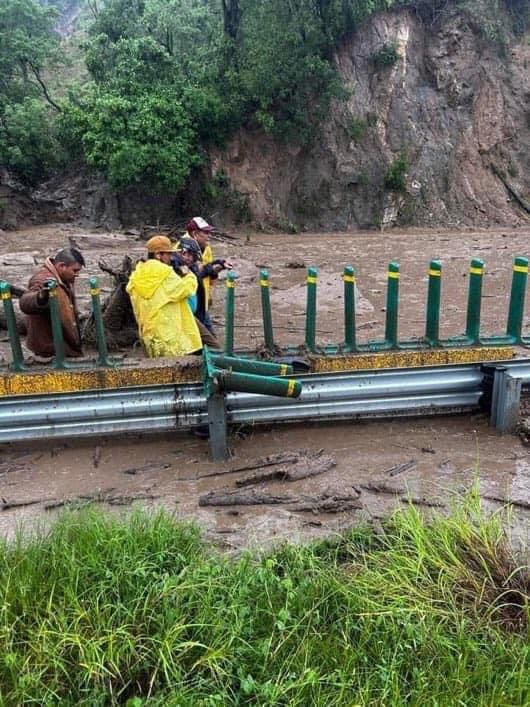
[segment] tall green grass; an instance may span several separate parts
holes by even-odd
[[[3,704],[170,705],[530,705],[530,653],[528,633],[530,579],[526,568],[518,568],[511,556],[499,517],[483,518],[476,501],[471,500],[447,518],[439,517],[427,525],[412,507],[397,513],[377,536],[369,528],[353,530],[341,538],[302,547],[285,546],[265,556],[226,557],[203,542],[197,527],[178,524],[166,514],[138,514],[122,519],[88,510],[64,515],[51,530],[0,547],[0,692]]]

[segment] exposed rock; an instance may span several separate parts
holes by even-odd
[[[252,217],[259,222],[276,224],[291,223],[303,228],[327,230],[405,224],[461,226],[522,225],[530,220],[520,201],[527,202],[530,191],[530,127],[527,116],[527,103],[530,92],[530,46],[525,37],[516,38],[505,32],[511,44],[503,56],[495,42],[485,42],[464,9],[455,7],[432,26],[425,26],[415,13],[405,10],[374,15],[361,31],[346,40],[335,56],[337,68],[351,94],[347,102],[336,102],[313,147],[303,150],[276,144],[270,136],[241,130],[226,148],[213,154],[212,171],[224,170],[234,188],[248,194]],[[384,177],[389,165],[403,153],[409,162],[402,193],[384,189]],[[395,43],[401,58],[393,65],[376,72],[371,58],[386,43]],[[519,177],[515,187],[519,200],[512,195],[494,169]]]

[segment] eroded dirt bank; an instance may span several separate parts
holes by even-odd
[[[494,510],[505,501],[514,501],[513,519],[517,537],[527,539],[530,529],[530,452],[515,436],[498,437],[483,416],[326,425],[283,426],[232,431],[232,459],[225,464],[209,462],[207,442],[183,434],[33,445],[4,445],[0,451],[0,492],[5,508],[0,513],[0,533],[12,535],[19,521],[49,521],[67,500],[94,501],[117,511],[135,505],[171,508],[178,517],[195,519],[220,543],[236,548],[284,539],[298,540],[332,533],[364,518],[373,522],[409,500],[427,513],[445,508],[477,480],[486,505]],[[359,278],[358,325],[360,340],[379,337],[383,330],[387,263],[394,258],[400,262],[402,274],[400,336],[423,334],[427,268],[430,258],[440,258],[444,268],[442,334],[460,334],[464,328],[469,258],[480,257],[486,261],[483,308],[484,333],[500,333],[505,329],[512,257],[528,254],[529,229],[474,232],[406,232],[343,234],[268,235],[242,232],[232,241],[214,244],[215,254],[231,256],[238,274],[236,344],[255,347],[262,339],[258,283],[259,268],[268,267],[271,280],[275,333],[279,343],[294,344],[303,342],[305,299],[305,266],[319,266],[318,342],[335,343],[342,339],[342,284],[339,276],[344,264],[353,263]],[[97,259],[120,260],[125,249],[133,255],[143,254],[142,242],[119,234],[108,242],[99,234],[80,233],[74,226],[56,225],[2,235],[1,276],[24,285],[35,263],[73,238],[78,244],[92,242],[92,246],[83,248],[89,265],[78,286],[88,304],[87,278],[97,273]],[[262,505],[201,506],[198,500],[213,490],[236,491],[236,483],[256,471],[232,471],[258,464],[266,455],[303,450],[331,455],[337,464],[324,473],[294,482],[269,480],[256,487],[282,502]],[[315,498],[349,499],[349,509],[323,513]],[[223,299],[220,287],[213,312],[222,332]],[[530,308],[526,306],[525,329],[530,326]]]

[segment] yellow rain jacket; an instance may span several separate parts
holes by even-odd
[[[149,357],[180,356],[202,349],[201,337],[194,317],[187,300],[189,296],[195,294],[197,287],[197,280],[194,274],[190,273],[180,278],[170,266],[154,259],[138,263],[129,280],[126,290],[130,296],[141,339]]]

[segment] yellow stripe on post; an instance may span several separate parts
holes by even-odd
[[[95,289],[90,289],[90,292],[91,296],[99,296],[100,292],[100,289],[98,288],[93,288]]]
[[[343,281],[346,282],[351,283],[355,283],[356,281],[355,277],[353,276],[343,276]]]
[[[527,266],[514,265],[513,267],[513,271],[515,272],[528,273],[529,271],[529,267]]]
[[[9,292],[2,292],[1,297],[2,300],[7,300],[11,299],[11,293]]]
[[[287,375],[289,371],[289,366],[286,364],[280,364],[280,375],[283,376]]]
[[[260,279],[260,286],[264,287],[268,287],[269,285],[269,284],[268,280],[266,280],[262,279],[261,281]]]
[[[288,381],[287,394],[288,397],[292,397],[295,391],[296,381],[295,379],[291,379]]]
[[[428,274],[431,276],[437,277],[441,277],[441,271],[432,269],[429,269]]]
[[[308,279],[306,280],[307,284],[316,284],[317,282],[317,278],[312,276],[306,278]]]
[[[400,278],[400,274],[399,272],[389,271],[387,273],[388,278],[398,279]]]
[[[226,287],[229,288],[234,288],[235,286],[235,282],[227,279],[226,282]]]
[[[481,268],[471,267],[469,273],[470,271],[470,274],[478,275],[482,275],[484,272],[484,268]]]

